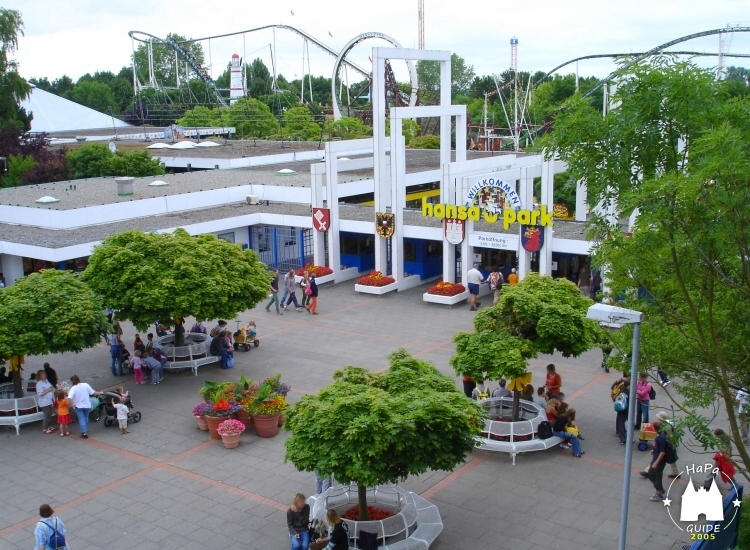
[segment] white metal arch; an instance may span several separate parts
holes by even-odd
[[[348,42],[342,49],[338,56],[334,65],[332,79],[332,99],[334,119],[337,120],[342,118],[342,108],[337,98],[336,87],[336,79],[342,64],[344,63],[347,55],[356,45],[365,40],[375,38],[381,39],[386,41],[397,48],[403,48],[399,42],[388,35],[378,32],[367,32],[357,36]],[[410,75],[411,87],[409,106],[412,107],[416,106],[418,86],[418,79],[416,69],[412,61],[406,61]]]

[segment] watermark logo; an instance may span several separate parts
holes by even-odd
[[[728,527],[737,519],[741,502],[736,496],[732,503],[734,506],[728,511],[726,518],[723,506],[723,498],[716,483],[718,479],[730,484],[737,495],[737,489],[733,479],[727,477],[712,463],[687,465],[670,484],[663,502],[673,523],[681,530],[691,534],[691,540],[714,540],[718,532]],[[679,498],[681,503],[679,517],[672,510],[673,501]],[[679,485],[674,485],[678,478],[688,483],[682,492]],[[694,478],[701,485],[696,488],[693,482]],[[702,515],[705,523],[700,522]]]

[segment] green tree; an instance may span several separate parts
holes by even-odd
[[[294,140],[300,139],[305,140],[320,139],[321,127],[315,121],[308,107],[304,106],[297,106],[286,110],[283,117],[285,137]]]
[[[401,348],[389,356],[390,368],[384,373],[375,373],[359,367],[348,367],[334,373],[334,383],[314,395],[303,396],[287,414],[286,428],[293,434],[286,442],[285,460],[292,462],[298,470],[319,473],[324,476],[332,474],[343,484],[356,482],[358,486],[360,520],[367,520],[366,488],[385,483],[396,483],[410,475],[418,475],[430,470],[453,470],[475,446],[475,438],[483,425],[484,411],[474,403],[467,401],[452,379],[442,374],[429,362],[413,358]]]
[[[596,262],[606,267],[611,296],[629,307],[646,313],[641,336],[640,370],[654,372],[657,367],[673,376],[674,384],[666,392],[676,409],[683,411],[686,425],[705,450],[716,445],[708,425],[714,417],[704,411],[724,409],[745,477],[750,460],[742,439],[734,399],[735,390],[750,384],[748,340],[750,336],[750,312],[746,306],[750,293],[750,208],[750,150],[750,96],[731,97],[712,72],[688,62],[676,62],[666,56],[636,63],[618,76],[619,87],[612,100],[619,105],[603,118],[582,99],[574,98],[557,115],[552,133],[544,144],[568,163],[570,173],[588,183],[589,205],[604,201],[617,207],[615,218],[626,217],[637,209],[638,216],[631,235],[625,235],[615,222],[602,216],[594,217],[592,229]],[[629,350],[630,329],[626,327],[612,337],[625,355]]]
[[[213,126],[213,122],[217,118],[214,113],[214,109],[205,106],[199,105],[185,112],[183,117],[177,119],[176,123],[182,126],[189,127],[208,127]]]
[[[110,176],[131,176],[136,177],[165,174],[165,168],[159,159],[151,157],[150,153],[144,150],[127,152],[123,151],[111,152],[108,147],[100,143],[90,143],[68,152],[67,160],[74,179]]]
[[[468,93],[475,75],[473,67],[466,64],[465,60],[453,52],[451,56],[451,91],[452,97],[462,94]],[[435,61],[422,61],[417,63],[417,73],[420,88],[434,92],[440,91],[440,63]]]
[[[25,132],[29,130],[32,116],[20,106],[20,101],[28,97],[31,87],[18,73],[18,64],[14,59],[10,58],[15,52],[18,47],[18,35],[23,36],[23,21],[20,11],[0,8],[0,125],[10,124],[16,126],[20,131]]]
[[[8,162],[7,172],[0,182],[3,187],[15,187],[23,184],[23,179],[26,173],[38,164],[32,156],[10,155]]]
[[[246,69],[246,73],[248,76],[249,95],[254,98],[259,98],[264,95],[272,93],[272,84],[273,78],[268,68],[260,58],[256,58]]]
[[[119,114],[119,106],[113,92],[107,84],[91,80],[83,80],[78,83],[70,90],[64,94],[65,98],[100,112],[109,114],[111,109],[114,114]]]
[[[237,137],[241,139],[246,137],[255,138],[265,138],[279,131],[279,124],[276,118],[272,113],[269,107],[258,99],[250,98],[238,99],[229,109],[228,117],[230,125],[236,127]]]
[[[372,135],[372,127],[365,125],[360,119],[351,117],[344,117],[335,121],[331,119],[327,120],[324,125],[324,132],[329,134],[332,137],[348,140],[361,138]]]
[[[271,277],[255,252],[209,235],[190,236],[184,229],[178,229],[172,234],[157,234],[132,231],[111,235],[95,248],[81,277],[103,300],[106,305],[117,310],[121,319],[128,319],[140,330],[144,330],[156,319],[176,319],[192,316],[200,320],[234,317],[238,312],[250,309],[266,297]]]
[[[107,321],[99,298],[70,271],[42,270],[17,281],[11,286],[0,290],[0,317],[3,321],[0,325],[0,359],[7,360],[15,356],[38,355],[51,353],[78,352],[98,344],[106,331]],[[16,397],[23,397],[20,371],[13,371]]]
[[[173,87],[177,85],[176,59],[179,67],[179,74],[181,82],[186,78],[185,69],[185,61],[166,43],[159,41],[152,41],[152,50],[154,75],[159,85]],[[134,57],[137,75],[140,82],[145,83],[149,82],[148,61],[148,44],[140,44],[134,53]],[[205,60],[202,44],[196,42],[190,43],[184,43],[187,39],[180,35],[169,32],[165,38],[178,42],[182,42],[184,47],[189,51],[198,64],[202,66]]]
[[[457,352],[450,362],[457,374],[479,380],[515,379],[523,376],[528,372],[527,362],[541,354],[552,355],[556,350],[566,357],[576,357],[597,345],[601,338],[601,332],[597,324],[586,319],[588,307],[592,304],[591,300],[582,296],[574,284],[564,279],[555,280],[550,277],[530,273],[516,286],[504,286],[498,305],[478,312],[474,321],[475,332],[460,332],[454,337]],[[513,415],[517,419],[520,392],[514,392]]]

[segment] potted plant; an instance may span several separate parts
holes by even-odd
[[[257,395],[247,406],[247,412],[252,415],[257,434],[261,437],[273,437],[278,433],[279,419],[280,415],[288,406],[285,397],[273,392],[271,384],[267,379],[260,387]]]
[[[241,433],[245,430],[245,426],[241,421],[234,419],[227,419],[220,423],[217,429],[217,431],[221,438],[225,448],[234,448],[238,446]]]
[[[430,287],[427,292],[429,294],[441,296],[454,296],[465,292],[465,288],[461,283],[440,282]]]
[[[217,431],[219,424],[233,415],[239,410],[239,406],[236,402],[220,397],[213,405],[211,411],[206,413],[205,418],[207,422],[210,435],[212,439],[221,439],[221,437]]]
[[[208,430],[207,422],[205,418],[206,414],[212,410],[212,405],[207,403],[202,403],[193,408],[193,415],[196,419],[199,429],[204,431]]]
[[[379,271],[373,271],[372,273],[363,276],[358,279],[357,282],[358,285],[366,286],[381,287],[386,286],[395,282],[394,278],[386,275]]]
[[[282,396],[286,399],[287,395],[291,389],[291,386],[287,384],[280,381],[281,373],[274,376],[267,378],[266,381],[270,384],[272,392]],[[282,411],[282,413],[279,417],[279,427],[283,426],[285,422],[285,416]]]

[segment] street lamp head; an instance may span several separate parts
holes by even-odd
[[[597,303],[589,307],[587,313],[587,318],[602,323],[621,324],[630,324],[642,322],[644,315],[640,312],[628,309],[610,305]]]

